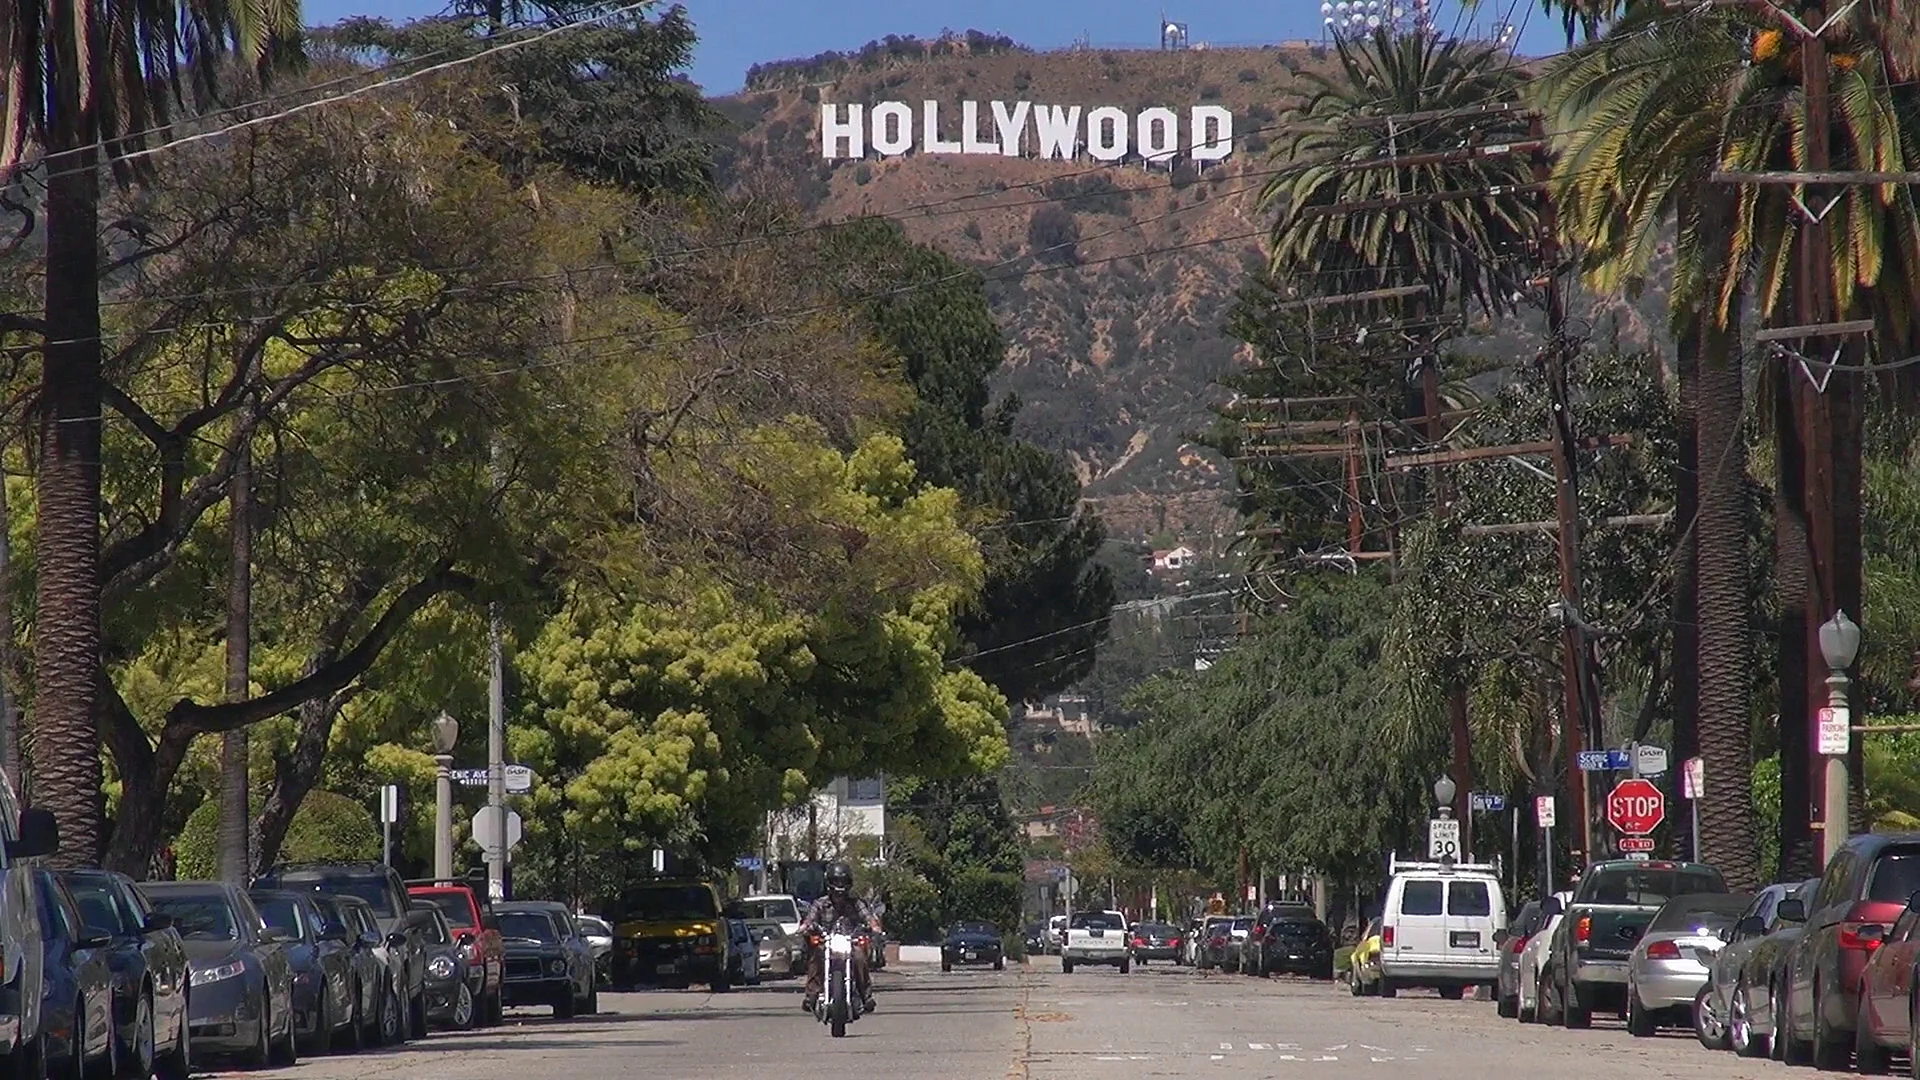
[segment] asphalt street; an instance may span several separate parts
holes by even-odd
[[[396,1050],[303,1061],[294,1068],[247,1075],[294,1080],[578,1080],[760,1078],[773,1075],[924,1078],[928,1080],[1131,1080],[1150,1077],[1291,1078],[1486,1080],[1488,1076],[1626,1080],[1782,1077],[1784,1067],[1705,1051],[1685,1032],[1638,1040],[1603,1019],[1587,1032],[1531,1027],[1496,1018],[1491,1002],[1450,1002],[1416,991],[1391,1000],[1351,998],[1342,987],[1284,978],[1264,980],[1155,964],[1121,976],[1116,969],[1083,968],[1066,977],[1051,957],[1027,970],[940,972],[935,969],[890,969],[875,976],[880,1010],[860,1020],[839,1041],[799,1009],[799,982],[787,980],[716,996],[699,990],[601,995],[601,1015],[554,1022],[541,1009],[513,1010],[503,1029],[440,1035]]]

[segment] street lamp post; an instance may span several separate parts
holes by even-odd
[[[1819,628],[1818,636],[1821,653],[1829,669],[1827,681],[1829,715],[1835,728],[1845,724],[1845,739],[1822,737],[1820,749],[1825,759],[1825,789],[1823,823],[1823,865],[1830,862],[1847,838],[1849,821],[1849,789],[1847,757],[1851,747],[1851,719],[1848,695],[1849,673],[1861,645],[1861,629],[1843,611],[1839,611]]]
[[[443,711],[431,724],[436,767],[436,803],[434,857],[434,874],[437,880],[450,880],[453,876],[452,853],[452,753],[458,737],[458,722]]]
[[[1457,789],[1456,784],[1449,776],[1442,774],[1433,784],[1432,789],[1438,818],[1445,820],[1451,818]],[[1469,822],[1461,822],[1460,829],[1460,862],[1467,862],[1467,851]]]

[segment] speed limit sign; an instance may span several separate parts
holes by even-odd
[[[1437,861],[1443,859],[1459,860],[1461,856],[1461,841],[1460,822],[1453,819],[1430,819],[1429,824],[1429,858]]]

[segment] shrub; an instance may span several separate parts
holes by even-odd
[[[1048,205],[1037,208],[1030,217],[1028,232],[1028,243],[1034,255],[1044,261],[1059,264],[1070,264],[1077,261],[1076,245],[1080,236],[1076,216],[1060,206]]]
[[[864,162],[857,166],[854,172],[854,182],[859,186],[864,186],[872,181],[872,171],[869,165]]]
[[[296,812],[278,854],[279,861],[295,862],[365,860],[379,858],[381,843],[379,829],[371,813],[357,801],[336,793],[316,790],[308,795]],[[219,868],[218,839],[218,797],[206,800],[190,814],[175,844],[176,876],[184,880],[209,880],[217,877]]]
[[[1201,89],[1201,99],[1207,101],[1218,100],[1223,94],[1223,88],[1218,84],[1206,84]]]
[[[976,919],[990,922],[1004,929],[1018,930],[1024,889],[1020,875],[992,871],[976,867],[970,867],[955,873],[948,887],[947,904],[947,922],[965,919]]]
[[[977,220],[969,220],[963,230],[963,234],[972,241],[979,242],[983,239],[983,232]]]
[[[1253,83],[1260,81],[1260,75],[1258,71],[1251,68],[1239,70],[1237,77],[1241,83]]]

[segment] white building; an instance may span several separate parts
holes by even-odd
[[[810,802],[769,814],[767,855],[775,860],[834,859],[849,855],[849,848],[857,844],[869,858],[884,861],[883,841],[886,835],[885,777],[865,778],[840,777],[814,795]]]

